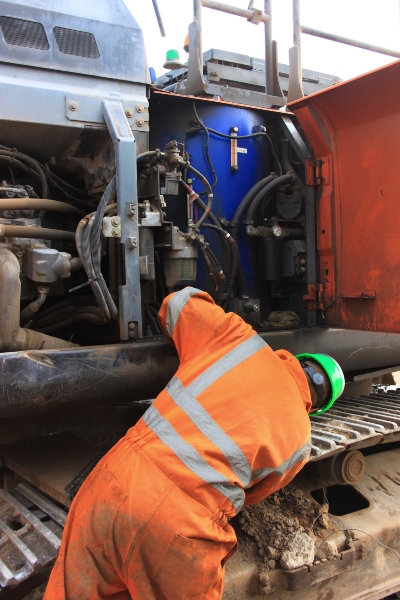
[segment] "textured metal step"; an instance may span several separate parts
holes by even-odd
[[[319,460],[346,450],[359,448],[400,439],[400,390],[393,390],[386,392],[379,390],[367,395],[337,401],[332,409],[320,416],[311,416],[312,430],[312,448],[310,461]]]
[[[52,563],[57,555],[66,518],[66,513],[42,494],[28,484],[20,483],[10,492],[0,489],[0,588],[16,586],[22,581]]]

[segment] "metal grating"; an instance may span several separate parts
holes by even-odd
[[[99,50],[94,36],[92,33],[88,32],[65,28],[56,26],[53,30],[56,41],[59,49],[63,54],[67,54],[77,56],[94,59],[98,59],[100,56]]]
[[[66,517],[66,513],[34,488],[25,483],[19,483],[11,493],[0,489],[0,594],[2,588],[17,585],[55,560],[61,541],[62,532]]]
[[[367,396],[338,400],[328,412],[321,415],[311,417],[312,431],[311,436],[312,448],[310,461],[317,460],[347,450],[359,448],[400,439],[400,390],[391,392],[375,392]]]
[[[42,23],[5,16],[0,16],[0,26],[6,43],[13,45],[32,48],[42,50],[49,50],[49,43]]]

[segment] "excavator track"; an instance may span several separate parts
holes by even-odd
[[[328,412],[321,415],[311,417],[312,429],[311,439],[312,445],[310,462],[320,460],[344,451],[353,450],[400,440],[400,390],[386,392],[379,390],[368,395],[338,400]]]

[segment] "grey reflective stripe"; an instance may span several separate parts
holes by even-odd
[[[227,478],[210,466],[194,448],[181,437],[168,420],[163,417],[152,404],[142,418],[150,429],[154,432],[161,441],[168,446],[188,469],[217,490],[231,502],[237,512],[240,511],[244,503],[244,491],[239,487],[231,484]]]
[[[175,377],[166,385],[166,390],[172,399],[186,414],[202,433],[222,452],[236,476],[240,479],[244,486],[249,485],[251,478],[251,468],[245,456],[239,446],[227,435],[198,401],[185,389],[180,380]]]
[[[310,440],[305,444],[279,466],[271,468],[262,468],[257,470],[252,473],[250,485],[254,480],[263,479],[267,477],[268,475],[273,474],[277,475],[281,477],[297,463],[302,461],[310,454],[311,448],[311,442]]]
[[[197,396],[224,374],[263,348],[267,346],[260,336],[256,334],[244,341],[208,368],[187,387],[188,392],[193,396]]]
[[[184,307],[190,298],[197,294],[197,293],[201,293],[201,290],[191,287],[187,287],[174,294],[174,296],[169,300],[168,305],[166,319],[166,330],[168,334],[172,337],[175,326]]]

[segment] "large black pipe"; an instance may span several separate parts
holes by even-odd
[[[139,342],[132,344],[119,344],[112,346],[87,347],[64,350],[14,352],[1,354],[2,367],[0,371],[0,418],[20,416],[77,405],[98,405],[106,403],[136,401],[153,398],[163,389],[178,367],[178,360],[174,349],[168,342],[161,338],[150,342]],[[284,348],[295,354],[303,352],[324,352],[333,356],[347,373],[357,371],[400,365],[400,334],[392,334],[329,328],[306,328],[288,331],[267,332],[261,335],[274,350]]]

